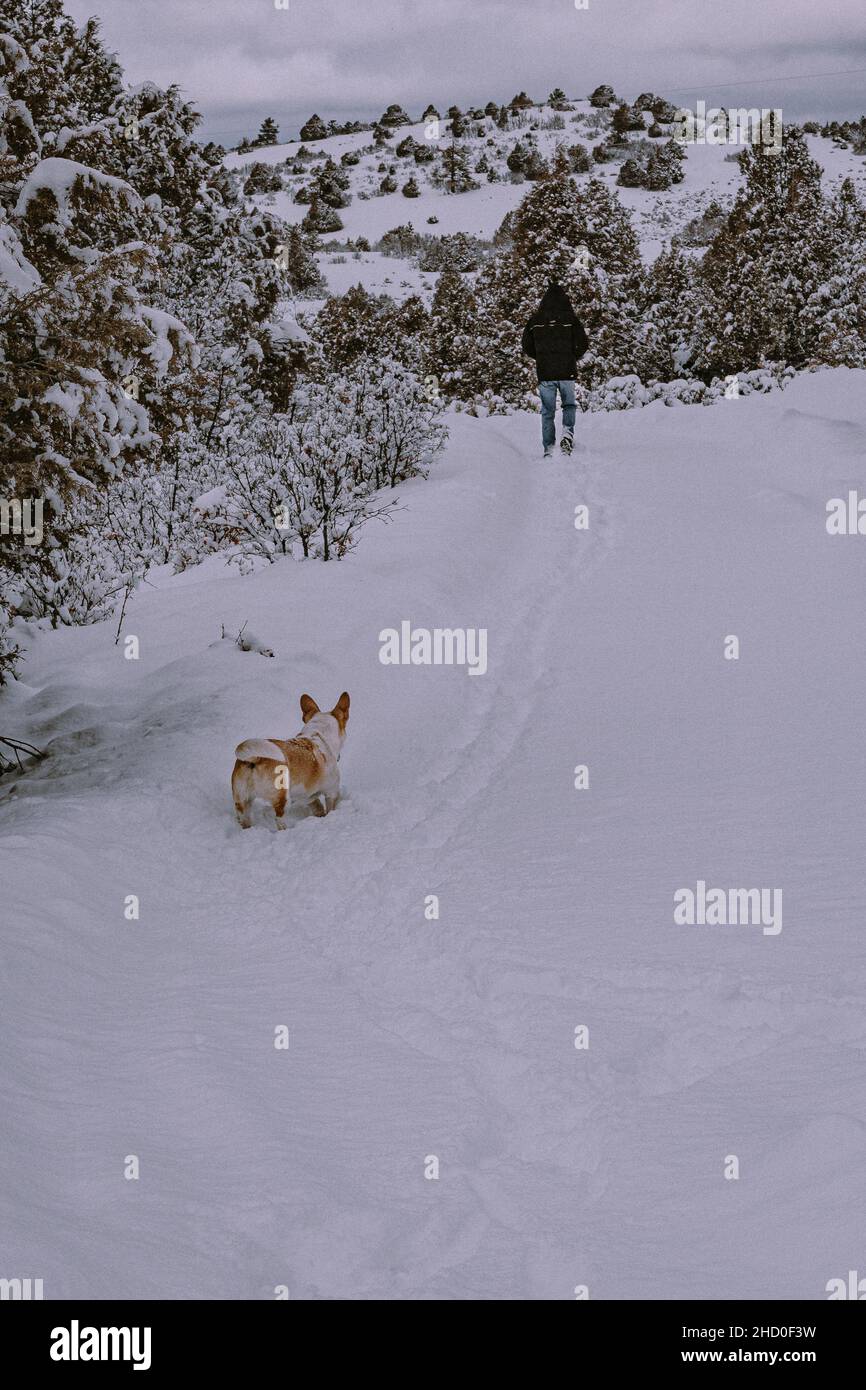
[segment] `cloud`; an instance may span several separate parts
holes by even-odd
[[[640,89],[701,91],[704,85],[749,83],[750,99],[760,99],[762,80],[767,80],[767,97],[778,101],[782,78],[798,78],[784,86],[787,105],[810,104],[822,91],[841,114],[853,115],[863,80],[829,81],[824,88],[799,80],[799,73],[866,66],[860,0],[838,0],[831,10],[807,0],[727,0],[720,6],[675,0],[589,0],[588,10],[576,10],[573,0],[347,0],[289,0],[288,10],[276,10],[273,0],[65,0],[78,21],[96,11],[108,45],[118,51],[130,81],[178,82],[189,100],[213,122],[228,120],[236,113],[377,111],[393,100],[418,109],[429,100],[447,104],[509,99],[520,87],[539,99],[557,84],[576,96],[605,80],[632,97]]]

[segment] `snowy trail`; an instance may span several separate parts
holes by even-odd
[[[105,625],[42,639],[7,710],[53,757],[0,799],[0,830],[19,885],[3,963],[6,1143],[0,1148],[3,1233],[12,1264],[45,1278],[47,1296],[272,1297],[276,1284],[311,1298],[570,1298],[579,1283],[594,1297],[822,1297],[825,1281],[862,1263],[866,1144],[864,887],[859,872],[866,776],[855,695],[866,674],[859,540],[826,537],[823,501],[847,485],[865,487],[863,373],[833,372],[802,380],[783,394],[700,409],[650,409],[578,421],[584,453],[542,464],[536,418],[455,419],[450,450],[431,481],[404,489],[407,510],[340,566],[281,566],[243,581],[210,564],[140,596],[128,627],[141,637],[142,661],[123,662]],[[331,701],[345,685],[352,693],[343,803],[327,820],[298,820],[283,835],[235,828],[227,790],[233,745],[242,737],[294,732],[300,690]],[[416,626],[486,626],[489,672],[381,666],[376,634],[408,617]],[[674,926],[673,891],[696,883],[784,888],[784,928]],[[213,640],[246,619],[278,652],[272,662]],[[725,634],[741,636],[741,661],[722,659]],[[127,893],[141,895],[141,921],[123,920]],[[125,1155],[140,1155],[141,1180],[123,1180]],[[739,1155],[741,1180],[723,1180],[725,1155]],[[574,767],[589,765],[590,789],[574,790]],[[440,920],[424,920],[424,898],[439,895]],[[276,1025],[289,1026],[289,1051],[273,1049]],[[424,1159],[439,1156],[440,1180],[424,1181]],[[590,507],[589,531],[573,528],[578,503]],[[589,1026],[590,1049],[574,1049],[577,1026]]]

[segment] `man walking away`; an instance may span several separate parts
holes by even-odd
[[[588,344],[587,336],[564,289],[557,282],[550,282],[537,311],[527,322],[522,338],[523,351],[535,359],[542,407],[542,438],[545,459],[553,454],[556,436],[555,425],[556,397],[558,389],[562,404],[563,432],[560,446],[565,455],[572,452],[576,406],[575,384],[578,360],[585,354]]]

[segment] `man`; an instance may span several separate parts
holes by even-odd
[[[523,351],[535,359],[542,407],[542,438],[545,459],[553,455],[556,436],[555,427],[556,396],[558,389],[562,404],[563,431],[560,446],[564,454],[572,452],[576,407],[575,384],[578,361],[586,351],[588,344],[587,336],[564,289],[557,282],[550,282],[537,311],[527,322],[522,339]]]

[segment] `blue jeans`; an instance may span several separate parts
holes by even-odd
[[[573,431],[576,414],[576,397],[575,390],[576,384],[574,380],[551,380],[538,383],[542,407],[542,439],[544,447],[552,446],[555,442],[555,417],[557,389],[561,397],[563,429]]]

